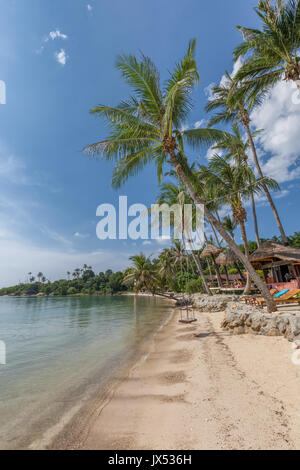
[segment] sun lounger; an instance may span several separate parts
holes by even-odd
[[[300,289],[295,289],[290,291],[279,297],[275,298],[275,296],[273,297],[276,304],[283,304],[294,303],[298,302],[299,306],[300,304],[300,299],[296,296],[300,294]],[[257,298],[256,301],[256,305],[260,306],[262,308],[266,303],[265,299],[263,298]]]
[[[245,296],[240,299],[247,304],[248,303],[253,303],[258,297],[254,297],[250,295],[249,296]],[[271,289],[270,292],[271,295],[274,296],[276,295],[274,294],[281,294],[281,295],[285,294],[288,290],[285,290],[278,292],[277,289]],[[259,297],[261,298],[263,298],[264,297]]]

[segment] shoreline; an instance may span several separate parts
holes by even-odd
[[[145,338],[144,342],[139,344],[136,349],[131,351],[127,359],[116,374],[111,375],[110,379],[102,383],[102,377],[96,377],[93,379],[94,385],[92,395],[87,389],[87,394],[63,414],[59,418],[57,422],[44,431],[42,435],[32,441],[26,448],[30,450],[40,450],[57,449],[62,450],[67,448],[74,449],[78,448],[78,441],[82,438],[93,419],[93,416],[109,403],[118,387],[124,382],[135,368],[146,360],[153,347],[155,337],[158,333],[170,320],[174,313],[173,302],[168,302],[168,299],[164,299],[164,313],[159,325]],[[145,297],[153,297],[148,295]]]
[[[291,360],[291,346],[285,339],[277,337],[233,336],[222,330],[220,326],[224,313],[195,312],[199,322],[192,325],[182,325],[178,323],[179,311],[175,309],[169,320],[155,335],[153,347],[143,361],[139,361],[128,372],[127,377],[118,384],[105,404],[97,407],[87,424],[85,431],[75,443],[67,444],[64,448],[72,449],[127,450],[159,449],[174,450],[213,449],[300,449],[300,406],[298,398],[300,391],[300,366],[295,366]],[[55,448],[62,448],[67,442],[56,442]]]

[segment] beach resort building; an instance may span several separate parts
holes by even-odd
[[[276,288],[277,290],[286,289],[296,289],[300,288],[300,248],[282,245],[273,241],[267,241],[260,246],[255,252],[251,254],[250,259],[251,263],[256,270],[262,270],[266,282],[269,288]]]

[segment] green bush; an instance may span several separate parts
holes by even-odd
[[[228,274],[238,274],[238,270],[236,268],[232,268],[228,270]]]
[[[71,287],[67,290],[67,294],[69,295],[73,295],[77,293],[77,291],[75,287]]]
[[[200,279],[191,279],[193,280],[189,280],[186,284],[186,293],[190,294],[201,293],[203,292],[202,285],[202,280]]]

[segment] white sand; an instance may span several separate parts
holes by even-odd
[[[178,311],[169,323],[156,337],[154,349],[146,361],[135,368],[130,375],[118,388],[109,403],[95,414],[90,424],[88,433],[82,434],[82,441],[78,446],[87,449],[290,449],[300,448],[300,367],[291,362],[292,345],[283,338],[254,336],[232,336],[220,328],[222,313],[197,313],[198,323],[191,325],[178,324]]]

